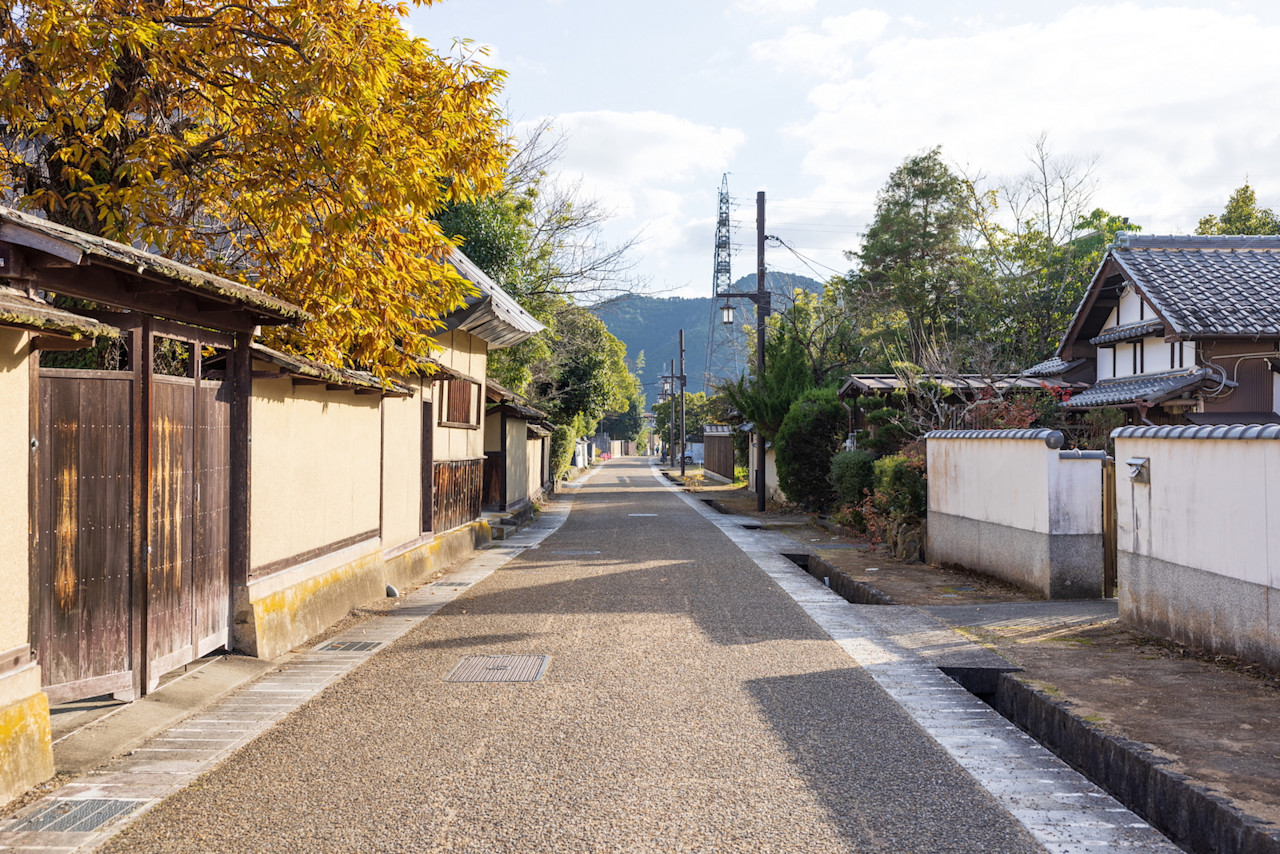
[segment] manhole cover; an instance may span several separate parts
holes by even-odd
[[[328,651],[368,651],[376,649],[382,645],[382,642],[364,641],[335,641],[322,648]]]
[[[550,554],[569,555],[598,555],[602,553],[598,550],[552,550]]]
[[[439,581],[431,584],[432,587],[465,587],[469,586],[474,582],[466,581]]]
[[[450,682],[531,682],[541,679],[549,663],[550,655],[473,655],[462,658],[443,681]]]
[[[72,800],[62,799],[53,802],[39,809],[5,829],[6,832],[90,832],[98,829],[115,819],[139,809],[147,801],[108,799],[94,799]]]

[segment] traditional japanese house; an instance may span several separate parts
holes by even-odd
[[[1131,423],[1178,424],[1268,423],[1280,421],[1280,255],[1280,236],[1153,236],[1121,233],[1110,249],[1079,306],[1055,358],[1030,370],[1029,375],[1064,376],[1066,371],[1089,371],[1091,387],[1063,403],[1071,411],[1114,406],[1128,411]]]

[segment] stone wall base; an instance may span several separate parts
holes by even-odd
[[[478,520],[429,539],[388,559],[381,550],[369,553],[336,567],[323,569],[297,580],[282,588],[268,577],[251,581],[233,591],[233,647],[238,651],[264,659],[271,659],[282,655],[341,619],[353,608],[385,597],[388,584],[403,590],[419,582],[429,574],[463,557],[490,540],[490,529],[487,523]]]
[[[0,806],[21,795],[28,789],[52,777],[54,773],[49,707],[46,694],[38,692],[25,699],[0,708]]]
[[[927,522],[927,558],[934,563],[963,567],[972,571],[992,576],[1050,599],[1084,599],[1101,597],[1103,580],[1103,544],[1101,534],[1046,534],[939,512],[930,511]]]
[[[1147,632],[1216,653],[1233,655],[1259,663],[1280,673],[1280,614],[1270,607],[1270,599],[1275,590],[1265,585],[1240,580],[1142,555],[1121,551],[1118,556],[1119,612],[1122,622]]]

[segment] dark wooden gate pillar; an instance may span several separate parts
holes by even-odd
[[[230,423],[230,541],[229,545],[230,559],[231,617],[234,626],[236,616],[235,601],[238,588],[243,589],[249,579],[250,547],[250,410],[252,390],[252,333],[237,333],[230,359],[231,373],[228,379],[232,385]]]
[[[148,649],[148,622],[150,547],[149,535],[153,359],[154,337],[151,317],[144,315],[139,325],[130,331],[129,355],[132,372],[132,445],[131,508],[130,655],[134,699],[147,692],[149,672]]]

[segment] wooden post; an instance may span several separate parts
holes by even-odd
[[[150,530],[150,480],[152,433],[152,384],[154,339],[150,316],[144,315],[140,324],[130,332],[130,366],[132,370],[132,461],[131,517],[130,638],[132,688],[134,699],[147,693],[149,678],[148,626],[149,610]]]
[[[232,385],[230,423],[230,498],[229,517],[230,539],[229,548],[230,560],[231,618],[234,625],[236,588],[247,584],[250,570],[250,494],[251,478],[250,455],[250,410],[252,390],[252,332],[236,333],[231,359],[231,373],[229,379]]]

